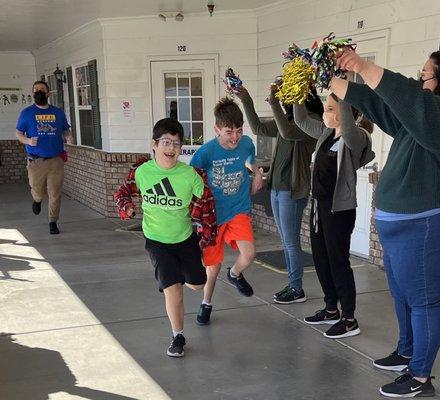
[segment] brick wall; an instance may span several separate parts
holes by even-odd
[[[0,183],[13,183],[22,182],[27,180],[27,175],[25,155],[24,145],[23,145],[17,140],[0,140]]]
[[[254,228],[262,229],[273,233],[278,234],[278,230],[274,219],[272,216],[268,216],[264,206],[260,204],[253,203],[252,214]],[[302,244],[310,245],[310,231],[309,227],[310,209],[310,201],[304,211],[301,230],[300,235]]]
[[[376,172],[369,174],[369,180],[373,187],[372,215],[370,227],[370,242],[369,259],[372,264],[383,267],[383,250],[378,237],[374,216],[375,200],[375,190],[380,174],[381,173]],[[254,228],[261,229],[277,234],[279,234],[273,217],[267,215],[264,206],[254,202],[252,211]],[[310,201],[309,203],[304,211],[301,232],[301,244],[310,245],[310,230],[309,226],[310,210]]]
[[[103,215],[109,217],[117,217],[115,206],[113,199],[113,194],[122,182],[132,164],[145,155],[138,153],[110,153],[85,147],[68,145],[67,148],[69,159],[65,166],[65,176],[63,190],[68,196],[82,203]]]

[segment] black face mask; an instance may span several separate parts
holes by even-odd
[[[34,99],[36,104],[39,105],[46,105],[48,101],[47,100],[47,93],[43,91],[38,91],[34,93]]]

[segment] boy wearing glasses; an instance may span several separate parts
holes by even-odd
[[[237,104],[229,98],[223,98],[217,104],[214,110],[216,122],[215,126],[216,138],[203,145],[194,155],[191,161],[191,165],[206,170],[208,174],[209,184],[213,193],[216,205],[217,221],[219,228],[217,243],[203,250],[203,258],[207,274],[207,280],[204,290],[204,298],[195,323],[206,326],[210,321],[210,316],[212,309],[212,298],[217,277],[224,258],[224,242],[232,248],[239,251],[239,255],[232,267],[227,269],[227,279],[236,287],[240,294],[248,297],[253,295],[253,289],[244,277],[242,272],[249,267],[255,256],[255,251],[251,215],[251,193],[255,194],[262,186],[262,176],[255,163],[255,148],[251,139],[247,136],[243,136],[243,115]],[[251,185],[247,167],[255,174]]]
[[[166,309],[173,332],[173,338],[166,354],[171,357],[184,357],[185,338],[183,334],[184,322],[183,284],[194,290],[202,289],[206,281],[206,273],[201,261],[201,247],[205,247],[215,241],[216,229],[215,209],[211,192],[205,184],[200,171],[178,160],[184,135],[182,124],[175,120],[167,118],[159,121],[154,125],[152,146],[155,160],[141,160],[133,166],[124,183],[114,195],[119,214],[122,219],[132,218],[136,211],[131,197],[140,196],[142,200],[143,219],[142,226],[146,242],[145,246],[155,270],[155,276],[159,284],[159,290],[164,292]],[[202,230],[200,243],[192,228],[192,220],[201,225]]]

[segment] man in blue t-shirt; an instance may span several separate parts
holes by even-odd
[[[73,136],[63,110],[48,104],[48,99],[50,95],[49,85],[43,81],[36,81],[33,86],[32,90],[35,103],[21,111],[16,127],[16,135],[19,141],[25,145],[27,157],[27,167],[30,187],[33,200],[32,209],[35,215],[40,213],[42,200],[47,194],[48,198],[49,224],[50,234],[59,234],[57,223],[59,217],[64,170],[64,161],[65,157],[64,146],[64,137],[68,143],[73,144]]]
[[[224,242],[240,253],[234,265],[228,269],[227,278],[238,290],[243,296],[252,296],[254,291],[241,273],[251,265],[255,255],[255,251],[251,215],[251,195],[257,192],[262,186],[262,176],[255,163],[255,148],[251,139],[247,136],[243,136],[243,115],[237,104],[232,99],[224,98],[219,101],[214,110],[216,122],[215,129],[217,137],[203,145],[194,155],[191,161],[191,165],[207,171],[209,184],[216,202],[217,223],[219,227],[216,245],[207,247],[203,251],[203,258],[207,274],[207,281],[204,288],[204,298],[199,311],[196,322],[200,325],[205,325],[209,323],[212,306],[211,302],[216,281],[224,255]],[[254,173],[254,179],[251,185],[247,167]]]

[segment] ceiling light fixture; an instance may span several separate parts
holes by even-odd
[[[210,16],[212,16],[212,15],[214,11],[215,4],[214,4],[213,0],[209,0],[207,6]]]
[[[184,16],[182,12],[176,12],[162,12],[158,14],[158,18],[163,21],[165,22],[170,18],[174,19],[179,22],[181,22],[184,20]]]

